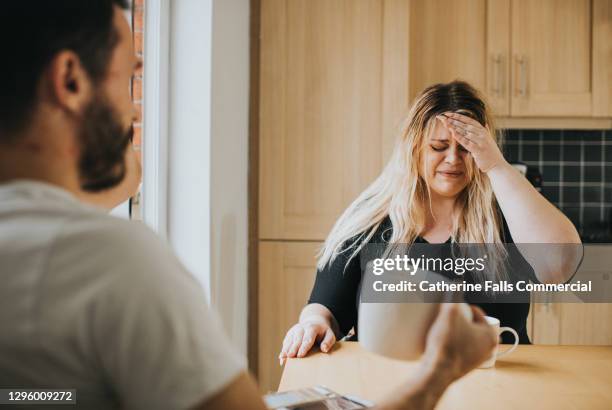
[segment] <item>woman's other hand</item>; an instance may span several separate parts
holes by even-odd
[[[280,363],[282,366],[287,358],[297,357],[299,358],[303,357],[311,350],[315,343],[320,343],[321,351],[325,353],[329,352],[336,341],[335,335],[328,321],[321,317],[315,316],[300,319],[300,322],[291,327],[285,336],[279,358]]]
[[[497,166],[506,162],[494,138],[490,135],[489,131],[477,121],[465,115],[447,112],[442,116],[437,117],[448,127],[453,137],[467,150],[471,153],[479,169],[485,173]]]

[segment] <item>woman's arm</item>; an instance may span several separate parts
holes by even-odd
[[[335,318],[332,313],[328,308],[323,305],[316,303],[310,303],[303,308],[300,314],[299,323],[310,323],[314,322],[321,323],[325,324],[327,327],[331,328],[335,335],[338,339],[342,337],[339,328],[338,324]]]
[[[479,168],[488,175],[496,197],[506,220],[513,239],[520,251],[533,267],[538,279],[545,283],[557,283],[567,281],[575,271],[582,256],[582,247],[567,244],[582,244],[577,230],[569,219],[547,200],[516,170],[506,161],[488,130],[471,118],[455,113],[448,113],[443,121],[450,127],[451,133],[473,156]],[[521,245],[521,244],[549,244],[542,253],[543,247]]]
[[[320,343],[321,351],[325,353],[329,352],[339,337],[338,325],[331,311],[326,307],[317,303],[310,303],[302,309],[298,323],[291,327],[288,331],[284,339],[279,357],[279,363],[282,366],[287,358],[296,357],[304,357],[311,350],[315,343]]]
[[[577,269],[582,257],[582,250],[581,241],[576,229],[570,220],[547,200],[516,170],[505,161],[490,170],[488,174],[498,202],[506,219],[511,235],[523,257],[530,262],[539,281],[543,283],[562,283],[568,281]]]
[[[357,321],[357,296],[361,278],[361,272],[359,254],[349,260],[351,252],[344,252],[339,255],[329,264],[317,272],[315,282],[308,303],[303,309],[300,315],[299,322],[290,328],[285,336],[279,358],[281,366],[287,357],[304,357],[316,343],[320,343],[321,351],[326,353],[330,351],[336,340],[349,332],[355,325]]]
[[[581,244],[581,240],[576,229],[570,220],[535,189],[520,173],[504,160],[486,173],[489,177],[498,202],[506,219],[514,241],[518,243]]]

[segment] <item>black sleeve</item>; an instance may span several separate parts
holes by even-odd
[[[357,317],[357,300],[361,278],[361,271],[359,254],[348,261],[354,250],[352,249],[338,255],[333,262],[317,272],[316,278],[308,303],[317,303],[326,307],[330,310],[337,322],[341,333],[345,336],[356,325]]]
[[[516,246],[512,246],[514,242],[505,218],[502,213],[502,242],[511,246],[506,246],[510,263],[509,270],[509,274],[517,280],[528,280],[534,283],[540,283],[532,267],[522,255]]]

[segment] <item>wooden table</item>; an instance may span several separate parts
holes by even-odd
[[[586,346],[547,346],[519,345],[515,352],[497,361],[494,369],[477,369],[450,386],[438,404],[438,409],[590,409],[612,409],[612,347]],[[291,359],[286,363],[278,391],[322,385],[343,394],[351,394],[376,402],[397,390],[416,370],[416,363],[396,361],[371,354],[354,342],[341,342],[336,345],[333,352],[329,354],[315,352],[303,359]]]

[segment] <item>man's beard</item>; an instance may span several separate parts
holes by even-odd
[[[128,146],[133,137],[133,126],[126,131],[121,123],[119,116],[107,99],[97,93],[85,110],[79,135],[80,149],[80,155],[78,164],[81,184],[81,188],[86,191],[95,192],[115,187],[124,179],[126,172],[125,154]]]

